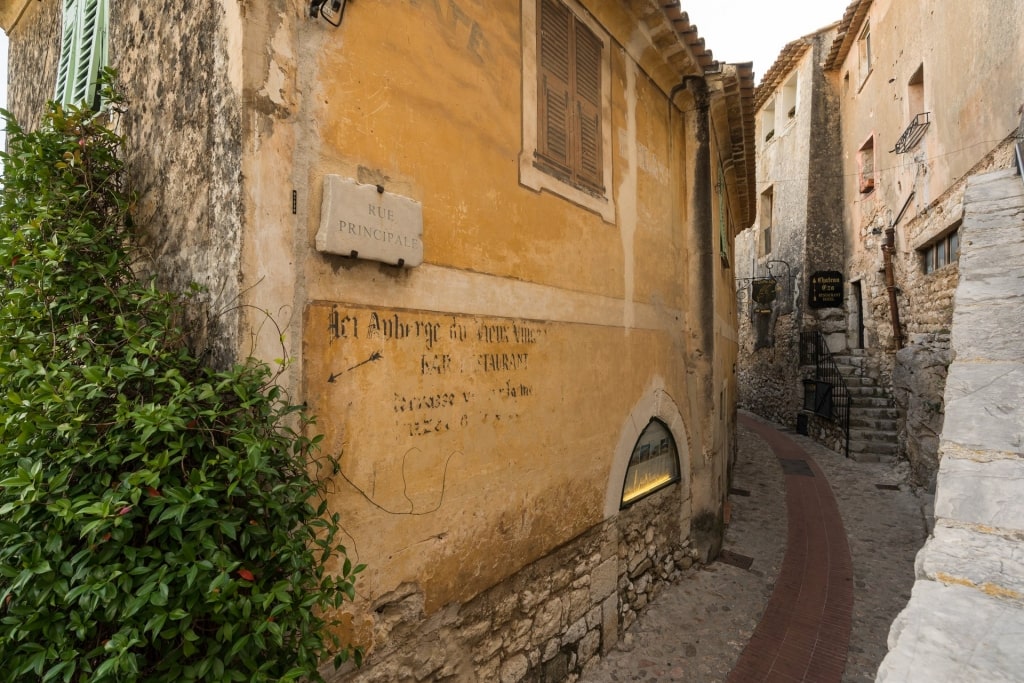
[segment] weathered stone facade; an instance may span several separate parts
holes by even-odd
[[[663,581],[719,551],[730,458],[734,452],[736,336],[732,240],[754,205],[751,66],[717,65],[676,4],[572,0],[552,5],[596,38],[600,144],[591,149],[597,169],[587,186],[540,162],[537,2],[351,1],[339,27],[309,16],[309,2],[220,0],[202,4],[113,5],[109,21],[110,53],[129,103],[123,120],[146,267],[168,287],[203,286],[187,315],[196,342],[219,365],[250,356],[284,364],[279,383],[318,418],[324,449],[342,460],[328,503],[343,515],[353,559],[367,564],[343,635],[368,648],[368,668],[350,676],[379,680],[556,680],[574,677],[634,619]],[[23,119],[35,120],[53,85],[60,0],[0,0],[0,14],[12,48],[12,108]],[[662,423],[677,452],[679,480],[625,509],[619,509],[634,447],[650,422]],[[385,260],[322,246],[321,230],[362,232],[384,244]],[[329,207],[346,204],[330,193],[358,186],[374,199],[340,224]],[[387,227],[393,201],[413,209],[413,233]],[[422,249],[409,263],[394,255],[396,240]]]
[[[112,3],[109,24],[112,63],[118,67],[118,86],[128,101],[131,113],[118,122],[126,139],[131,190],[136,194],[135,219],[147,228],[141,234],[140,268],[157,276],[161,286],[186,292],[193,283],[200,287],[185,309],[196,347],[208,354],[212,362],[222,366],[234,360],[240,343],[240,265],[243,218],[242,203],[242,101],[230,82],[230,40],[224,9],[217,2],[189,8],[173,1],[143,4]],[[59,45],[61,0],[42,0],[25,4],[24,12],[10,30],[10,108],[21,124],[33,128],[53,94]]]
[[[809,36],[788,44],[758,90],[759,126],[766,126],[766,112],[786,99],[790,82],[814,84],[816,112],[801,129],[799,105],[791,127],[806,140],[800,148],[780,145],[791,132],[787,127],[770,138],[759,132],[759,186],[761,205],[753,232],[763,232],[765,188],[789,183],[802,188],[774,189],[775,233],[796,225],[807,249],[785,251],[785,237],[773,239],[806,275],[823,269],[843,272],[843,307],[804,312],[792,332],[821,332],[840,361],[856,353],[858,367],[869,368],[852,379],[863,388],[851,388],[854,420],[880,435],[890,420],[888,406],[870,407],[876,401],[900,409],[891,443],[868,439],[858,450],[857,457],[901,457],[909,460],[913,483],[932,487],[938,463],[937,432],[941,425],[953,293],[959,277],[954,251],[967,177],[1009,166],[1020,96],[1003,85],[1003,75],[1024,65],[1024,49],[1013,36],[1024,17],[1021,4],[999,0],[981,5],[955,5],[933,11],[909,0],[853,1],[838,24],[814,35],[826,38],[815,61],[809,58]],[[744,326],[741,315],[741,346],[752,354],[740,367],[742,404],[786,424],[794,411],[779,409],[780,393],[770,387],[781,373],[773,360],[758,361],[757,329]],[[746,262],[760,267],[764,260],[762,242],[739,239],[737,250],[746,249]],[[944,46],[953,34],[972,45],[969,64]],[[834,429],[809,415],[810,431],[835,444]],[[792,198],[803,192],[807,205]],[[928,254],[937,262],[925,269]]]
[[[759,86],[755,101],[760,110],[756,125],[759,204],[754,225],[736,239],[741,349],[739,368],[740,405],[777,423],[795,426],[799,415],[806,417],[801,379],[807,374],[801,366],[801,335],[808,330],[832,336],[836,333],[835,309],[813,309],[808,304],[809,279],[815,272],[841,270],[843,261],[842,223],[836,209],[841,197],[837,101],[825,77],[822,65],[836,30],[833,26],[788,43]],[[755,289],[765,281],[775,281],[775,298],[767,305],[757,303]]]

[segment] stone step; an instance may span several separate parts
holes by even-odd
[[[895,431],[888,431],[874,430],[866,428],[853,428],[851,425],[850,434],[851,442],[855,440],[875,443],[879,442],[896,444],[897,438]]]
[[[860,463],[890,463],[895,460],[895,456],[874,453],[856,452],[851,451],[849,455],[850,459]]]
[[[862,385],[860,386],[847,384],[848,388],[852,396],[872,397],[889,398],[888,393],[882,388],[875,385],[868,386]]]
[[[851,454],[856,453],[880,456],[895,456],[897,452],[897,445],[895,441],[891,442],[868,441],[864,440],[854,440],[851,434],[849,449]]]
[[[854,412],[850,417],[850,428],[870,429],[895,434],[898,427],[898,423],[896,419],[874,419],[866,416],[858,415]]]
[[[884,409],[888,408],[892,410],[893,404],[889,398],[883,397],[861,396],[853,396],[853,409],[856,411],[862,408],[868,409],[873,408]]]

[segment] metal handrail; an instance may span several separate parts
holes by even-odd
[[[1021,177],[1023,183],[1024,181],[1024,149],[1022,149],[1022,141],[1017,141],[1014,146],[1017,164],[1018,172]]]
[[[850,436],[850,416],[852,405],[852,398],[850,390],[827,345],[824,335],[818,331],[806,331],[801,334],[801,341],[807,363],[814,365],[815,371],[814,380],[831,384],[832,392],[832,420],[842,428],[845,440],[845,456],[849,458]]]

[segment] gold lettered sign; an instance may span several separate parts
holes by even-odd
[[[776,280],[769,278],[757,279],[752,282],[752,299],[755,304],[755,311],[759,313],[770,313],[772,303],[776,300],[777,291]]]
[[[842,307],[843,303],[843,274],[838,271],[817,271],[811,275],[809,291],[809,306],[816,309]]]

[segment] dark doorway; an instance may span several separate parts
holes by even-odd
[[[853,295],[854,323],[856,326],[856,338],[854,348],[860,349],[864,348],[864,323],[863,308],[862,289],[860,281],[851,282]]]

